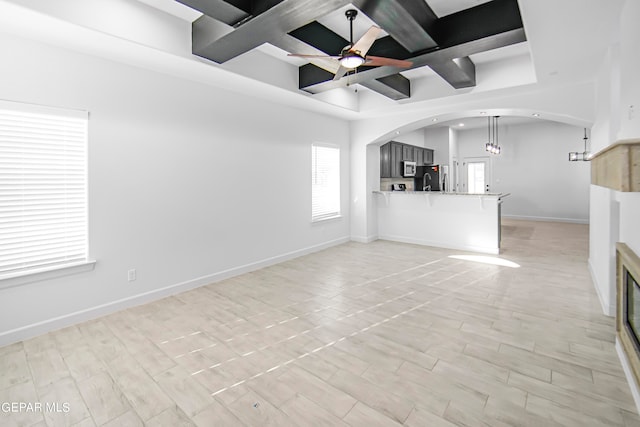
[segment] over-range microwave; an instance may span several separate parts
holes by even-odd
[[[414,161],[403,161],[402,164],[403,172],[403,176],[406,177],[413,177],[416,175],[417,163]]]

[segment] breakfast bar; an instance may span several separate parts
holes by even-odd
[[[377,207],[378,235],[379,239],[431,246],[492,254],[498,254],[500,250],[500,223],[502,199],[508,195],[504,193],[490,193],[476,194],[445,192],[413,191],[374,191]]]

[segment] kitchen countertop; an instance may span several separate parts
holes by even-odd
[[[384,191],[374,190],[373,193],[384,194],[410,194],[433,195],[442,195],[451,196],[449,195],[458,196],[476,196],[501,197],[505,197],[511,194],[509,193],[473,193],[451,192],[429,191]]]

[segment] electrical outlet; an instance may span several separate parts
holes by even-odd
[[[629,120],[633,120],[635,117],[635,107],[634,105],[630,105],[628,109],[628,118]]]
[[[132,269],[128,270],[128,282],[135,281],[137,277],[136,269]]]

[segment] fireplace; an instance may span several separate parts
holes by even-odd
[[[622,287],[626,288],[626,308],[624,311],[624,320],[635,348],[640,352],[640,343],[639,339],[640,333],[640,285],[627,269],[622,272],[627,274],[623,278],[624,283]]]
[[[634,377],[636,384],[640,384],[640,258],[625,243],[618,243],[616,256],[617,272],[617,310],[616,321],[617,337],[628,362],[631,372]]]

